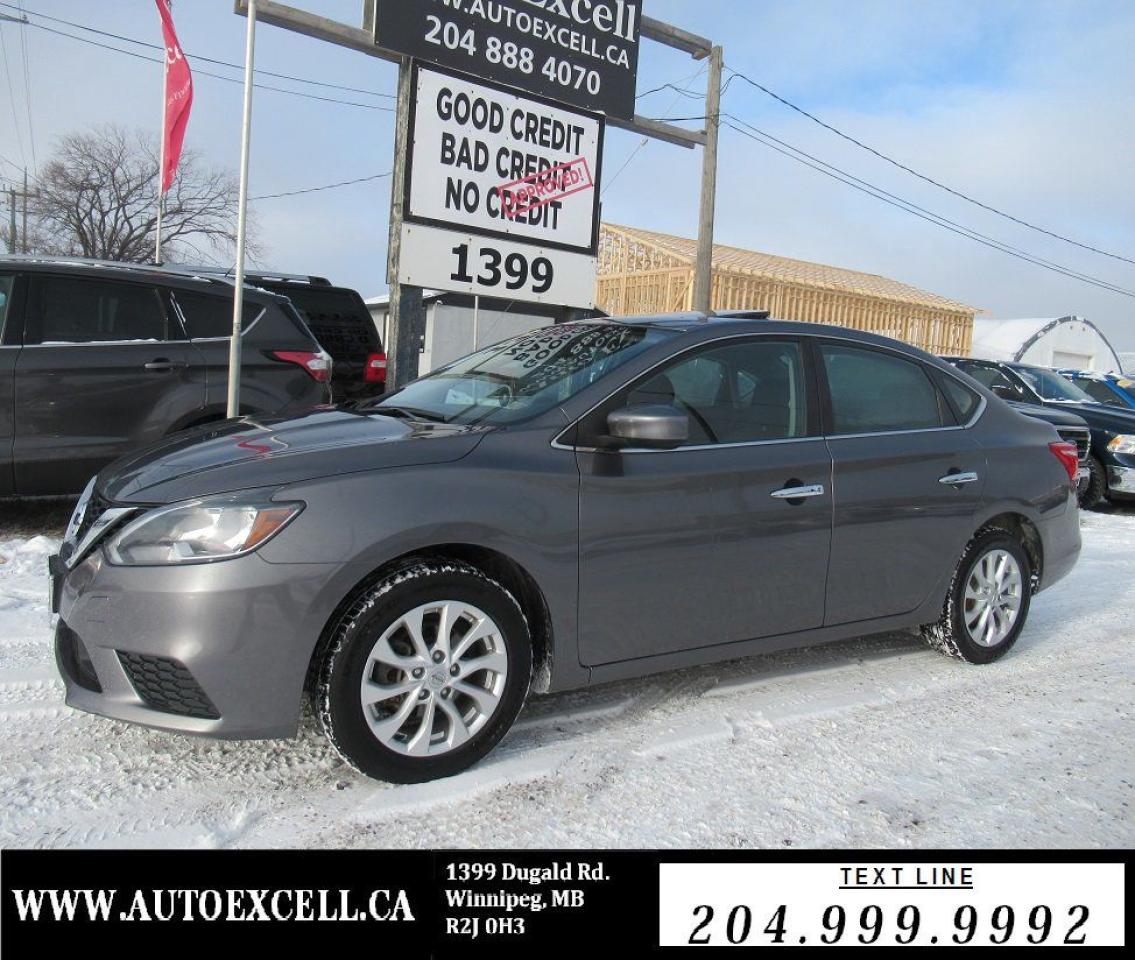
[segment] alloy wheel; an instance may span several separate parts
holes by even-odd
[[[446,753],[467,743],[493,716],[505,691],[508,666],[506,639],[496,623],[479,608],[459,600],[444,600],[416,606],[393,622],[371,648],[363,674],[360,693],[362,707],[371,732],[385,746],[404,755],[422,757]]]
[[[994,647],[1004,641],[1014,628],[1021,609],[1024,581],[1019,564],[1012,554],[1003,549],[993,549],[982,555],[971,568],[964,590],[964,620],[968,634],[976,643],[984,647]]]

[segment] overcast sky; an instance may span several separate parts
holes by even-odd
[[[942,0],[645,0],[646,12],[723,43],[727,64],[885,154],[984,203],[1082,243],[1135,260],[1135,4],[1128,0]],[[975,306],[994,317],[1084,315],[1102,327],[1119,350],[1135,350],[1135,298],[1105,291],[989,249],[849,188],[730,130],[723,130],[718,195],[717,242],[883,274]],[[45,162],[60,135],[108,120],[157,132],[161,94],[161,65],[7,22],[0,30],[0,178],[18,176],[16,168]],[[386,98],[263,77],[260,82],[367,106],[332,103],[264,89],[256,91],[250,189],[256,196],[382,174],[391,168],[393,117]],[[1135,265],[1087,251],[1022,227],[931,186],[852,145],[736,79],[726,91],[723,109],[788,143],[900,197],[1039,258],[1135,291]],[[389,178],[321,192],[255,202],[264,265],[290,272],[323,274],[370,295],[384,291]],[[194,54],[238,63],[243,58],[244,24],[227,0],[174,0],[175,21],[196,76],[195,101],[186,143],[213,165],[235,169],[239,157],[240,85],[203,75],[207,71],[238,79],[240,72],[194,59]],[[603,216],[612,221],[691,236],[696,232],[700,152],[651,141],[617,174],[641,138],[611,129],[606,140]],[[395,65],[262,25],[257,41],[257,67],[385,94],[395,91]],[[161,42],[154,0],[24,0],[23,8],[143,41]],[[698,62],[644,40],[637,88],[642,91],[668,81],[704,86]],[[665,91],[639,100],[639,112],[653,117],[701,114],[698,103]],[[295,5],[358,24],[361,0],[291,0]],[[37,22],[153,57],[154,51],[43,20]],[[21,30],[26,44],[31,116],[28,121]]]

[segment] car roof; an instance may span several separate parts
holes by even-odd
[[[200,289],[206,284],[215,287],[219,285],[231,289],[234,285],[232,277],[223,273],[221,268],[195,270],[191,268],[63,256],[0,254],[0,269],[7,267],[27,272],[56,272],[64,271],[102,279],[117,279],[128,278],[163,284],[180,283]],[[245,286],[246,292],[255,291],[264,297],[279,300],[280,296],[248,282]]]
[[[704,339],[711,339],[726,331],[730,333],[771,333],[835,338],[882,346],[904,352],[923,360],[929,359],[941,364],[938,358],[910,344],[888,337],[843,326],[772,318],[767,311],[743,310],[705,313],[685,312],[590,319],[582,322],[623,324],[631,326],[647,327],[689,334],[704,333]]]

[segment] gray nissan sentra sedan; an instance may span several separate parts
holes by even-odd
[[[1046,423],[1023,416],[956,369],[899,342],[837,327],[772,321],[751,315],[680,315],[549,327],[484,349],[368,404],[271,422],[235,421],[183,434],[118,461],[96,476],[77,507],[59,556],[52,559],[57,655],[71,705],[97,714],[189,733],[242,739],[294,735],[305,694],[329,739],[351,764],[371,776],[405,783],[454,774],[483,757],[511,726],[530,691],[562,690],[667,669],[900,628],[917,628],[932,646],[971,663],[990,663],[1010,649],[1025,624],[1032,595],[1066,575],[1081,550],[1074,480],[1078,453]]]

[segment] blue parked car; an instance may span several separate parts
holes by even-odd
[[[1073,382],[1098,402],[1123,408],[1135,408],[1135,379],[1122,374],[1089,372],[1072,370],[1059,370],[1062,375]]]

